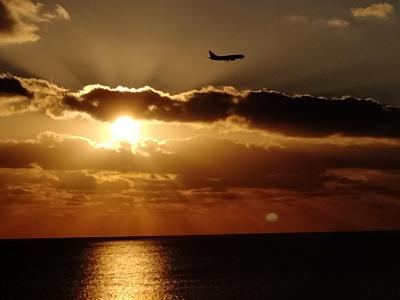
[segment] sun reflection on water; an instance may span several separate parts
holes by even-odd
[[[169,298],[163,286],[167,281],[166,262],[162,255],[162,247],[154,241],[146,240],[138,240],[134,241],[123,241],[101,242],[90,248],[87,253],[87,264],[84,268],[85,275],[81,286],[79,299],[163,299]]]

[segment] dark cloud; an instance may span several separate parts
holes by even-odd
[[[350,136],[386,136],[388,137],[399,136],[400,132],[400,109],[392,107],[384,106],[374,101],[349,97],[345,97],[341,99],[330,99],[307,96],[292,97],[278,93],[264,92],[252,92],[242,101],[241,101],[235,111],[239,116],[243,116],[253,124],[258,127],[292,136],[328,136],[334,134],[340,134]]]
[[[21,95],[32,98],[32,102],[22,99],[17,103],[9,103],[3,108],[4,114],[25,111],[41,111],[53,116],[65,116],[71,111],[84,112],[99,120],[110,121],[121,115],[130,115],[136,119],[157,120],[168,122],[199,122],[208,123],[227,120],[238,122],[243,126],[277,133],[288,136],[301,137],[323,137],[336,135],[359,137],[400,137],[400,108],[384,105],[371,99],[364,99],[348,96],[340,98],[327,98],[304,95],[294,96],[269,90],[251,91],[238,91],[230,87],[218,88],[209,87],[175,95],[171,95],[150,88],[130,89],[121,87],[113,89],[100,85],[88,86],[78,93],[70,93],[65,89],[44,80],[22,78],[3,75],[0,82],[0,95]]]
[[[151,89],[138,90],[137,92],[112,90],[113,89],[99,88],[95,88],[78,98],[72,95],[66,96],[63,100],[66,105],[73,109],[89,113],[94,117],[101,120],[106,121],[112,120],[123,113],[132,115],[137,118],[146,119],[155,119],[167,121],[198,122],[198,121],[211,122],[224,119],[229,116],[229,111],[232,106],[232,94],[211,90],[204,92],[197,91],[188,93],[187,98],[175,99],[168,95]]]
[[[252,127],[291,136],[320,137],[338,134],[348,136],[400,137],[400,108],[385,106],[373,100],[348,97],[330,99],[310,96],[292,96],[276,92],[268,91],[232,92],[210,88],[172,96],[150,89],[121,91],[98,87],[77,96],[69,95],[63,99],[65,105],[71,109],[85,112],[100,120],[111,120],[122,114],[129,114],[136,118],[143,119],[153,119],[165,121],[196,122],[212,122],[226,119],[230,117],[239,117]]]
[[[11,76],[1,75],[0,73],[0,97],[2,96],[6,96],[10,97],[17,96],[32,97],[33,93],[29,91],[21,85],[21,82],[15,78]]]

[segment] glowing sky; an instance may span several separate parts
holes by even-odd
[[[394,229],[400,229],[400,104],[399,95],[400,31],[398,9],[395,1],[378,2],[341,0],[330,3],[323,1],[238,1],[114,1],[57,1],[0,0],[0,219],[0,237],[183,234]],[[242,53],[247,57],[239,62],[214,62],[206,59],[209,48],[219,54]]]

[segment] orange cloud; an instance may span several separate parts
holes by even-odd
[[[370,17],[383,19],[388,17],[394,14],[395,10],[394,6],[388,3],[379,3],[377,4],[372,4],[368,6],[364,7],[354,8],[351,9],[352,15],[357,18]]]

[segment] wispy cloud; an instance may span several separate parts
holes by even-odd
[[[337,19],[330,19],[325,21],[327,25],[334,27],[345,27],[350,26],[350,22],[346,21],[347,20]]]
[[[286,15],[285,20],[292,23],[305,23],[309,22],[309,20],[306,16],[302,15],[294,15],[290,16],[287,16]]]
[[[285,19],[288,22],[296,24],[300,24],[321,25],[325,25],[330,27],[341,28],[347,27],[350,26],[350,22],[343,19],[336,18],[334,19],[325,19],[321,18],[317,19],[311,19],[306,16],[302,15],[294,15],[290,16],[286,16]]]

